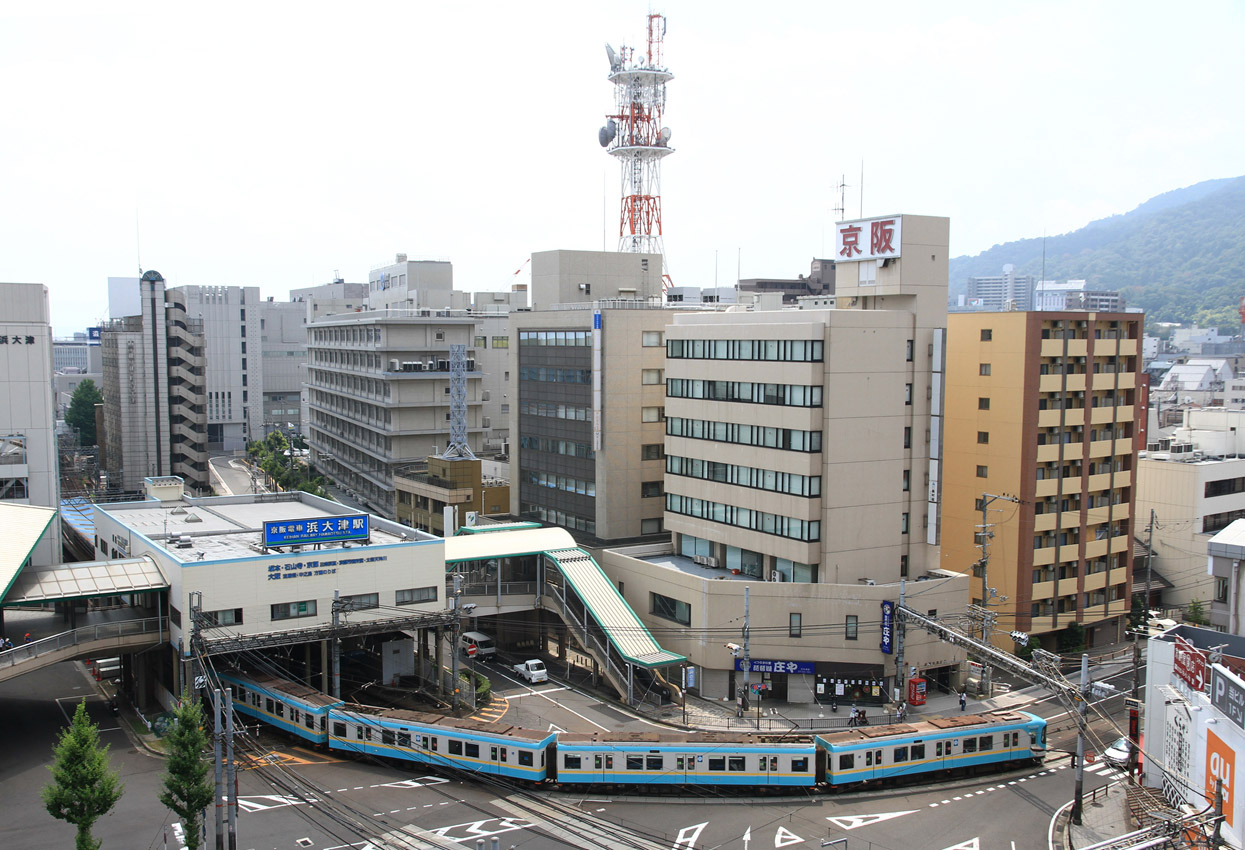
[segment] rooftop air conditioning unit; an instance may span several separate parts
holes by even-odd
[[[392,359],[389,361],[390,365],[390,371],[399,371],[401,367],[400,365],[400,361],[396,359]]]
[[[718,560],[716,557],[706,556],[705,559],[705,566],[712,568],[718,568]]]

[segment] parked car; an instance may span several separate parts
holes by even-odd
[[[476,651],[474,656],[482,660],[491,659],[496,653],[496,647],[492,638],[484,632],[468,631],[460,635],[459,646],[462,651],[470,655],[468,649],[474,647]]]
[[[530,683],[536,683],[548,681],[548,673],[542,661],[536,659],[532,659],[513,666],[514,671],[520,675]]]

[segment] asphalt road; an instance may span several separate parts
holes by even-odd
[[[1050,817],[1073,796],[1073,774],[1067,756],[1054,753],[1041,768],[926,786],[793,798],[758,798],[529,794],[379,762],[351,761],[291,745],[290,741],[269,733],[259,737],[262,767],[242,771],[239,778],[239,848],[282,850],[369,850],[368,838],[385,838],[391,846],[475,848],[477,840],[497,837],[502,848],[630,847],[683,849],[818,847],[825,841],[847,837],[852,850],[1045,850]],[[127,790],[115,810],[95,825],[105,848],[160,848],[171,818],[156,799],[164,767],[162,760],[134,748],[78,666],[64,663],[0,686],[0,727],[4,730],[0,780],[5,816],[0,822],[0,848],[40,848],[72,845],[73,828],[46,815],[39,798],[54,741],[77,701],[85,697]],[[523,726],[588,731],[595,728],[641,728],[648,723],[553,682],[532,686],[494,670],[494,685],[506,699],[506,720]],[[1052,722],[1051,749],[1069,749],[1072,741],[1066,720]],[[1114,779],[1099,763],[1086,773],[1087,793]],[[1055,718],[1063,709],[1043,701],[1032,709]],[[169,828],[169,847],[182,847],[176,829]]]

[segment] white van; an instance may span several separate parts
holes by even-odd
[[[475,653],[473,657],[481,659],[491,659],[496,653],[496,647],[492,638],[483,632],[467,631],[460,636],[459,645],[460,650],[469,655],[468,649],[474,647]]]

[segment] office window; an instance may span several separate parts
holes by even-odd
[[[905,426],[903,430],[903,448],[907,449],[911,448],[911,426]]]
[[[977,440],[978,444],[989,444],[989,432],[983,431],[977,431]]]
[[[642,422],[649,423],[661,422],[664,418],[664,408],[660,407],[642,407]]]
[[[991,376],[991,363],[979,363],[979,376]]]
[[[663,377],[663,370],[659,369],[644,369],[641,374],[642,378],[642,384],[647,385],[658,385],[662,383]]]
[[[912,362],[914,358],[914,340],[906,340],[906,362]]]
[[[664,521],[660,518],[641,519],[641,533],[645,535],[661,533],[664,529]]]
[[[508,349],[509,345],[509,336],[494,336],[492,339],[492,348],[497,349]]]
[[[339,598],[345,610],[362,610],[379,608],[379,597],[378,593],[368,593],[366,594],[346,595]]]
[[[990,410],[990,397],[979,397],[978,402],[978,410]]]
[[[909,534],[909,513],[905,512],[901,514],[901,534]]]
[[[908,382],[905,386],[905,392],[904,399],[905,405],[912,405],[912,384]]]
[[[474,348],[487,348],[487,336],[474,336]]]
[[[794,638],[800,638],[802,635],[802,613],[789,613],[789,637]]]
[[[980,341],[992,341],[992,329],[984,328],[980,332]]]
[[[316,616],[318,603],[314,600],[275,604],[271,605],[271,620],[279,620],[303,617]]]
[[[642,445],[642,460],[659,460],[663,458],[664,454],[664,444],[646,444]]]
[[[239,625],[243,624],[243,611],[241,608],[216,611],[203,612],[208,627],[221,626]]]
[[[845,638],[848,640],[858,640],[858,617],[855,615],[847,615],[845,626]]]
[[[663,347],[664,343],[663,332],[655,331],[645,331],[642,335],[642,347]]]
[[[642,497],[647,498],[658,497],[664,495],[663,481],[652,481],[642,482]]]
[[[905,493],[910,491],[910,470],[904,469],[902,472],[902,489]]]
[[[981,478],[988,478],[988,466],[984,465],[976,465],[976,477]]]
[[[656,593],[650,593],[651,613],[655,616],[674,621],[685,626],[690,626],[690,604]]]

